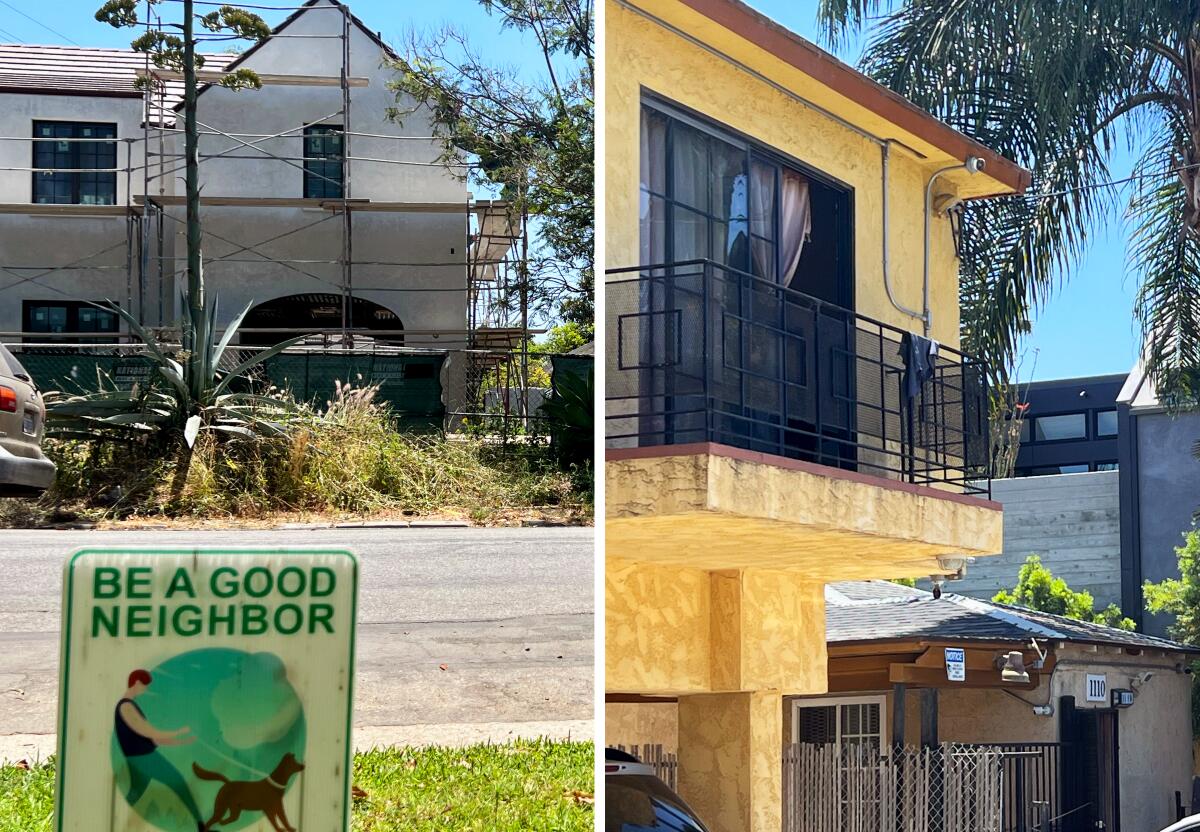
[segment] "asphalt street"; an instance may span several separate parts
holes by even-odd
[[[353,550],[360,559],[360,586],[355,741],[359,748],[388,744],[454,744],[538,735],[590,737],[593,702],[593,529],[587,528],[490,529],[458,528],[367,528],[353,529],[230,531],[2,531],[0,558],[0,759],[43,756],[53,749],[56,714],[62,568],[68,554],[81,546],[341,546]]]

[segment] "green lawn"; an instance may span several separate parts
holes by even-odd
[[[485,830],[493,832],[590,832],[593,828],[593,744],[519,740],[510,744],[467,747],[460,749],[436,748],[380,750],[356,755],[354,785],[367,794],[354,800],[353,829],[359,832],[393,830],[428,832],[435,830]],[[0,832],[39,832],[52,829],[54,772],[52,761],[28,770],[16,767],[0,767]]]

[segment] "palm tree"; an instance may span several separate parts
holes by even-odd
[[[1098,222],[1125,201],[1130,228],[1128,267],[1139,281],[1135,312],[1142,334],[1148,368],[1161,394],[1189,397],[1200,391],[1200,117],[1200,2],[1189,0],[820,0],[819,17],[825,35],[834,46],[858,32],[868,33],[863,71],[960,130],[1032,170],[1035,179],[1027,195],[972,203],[963,211],[962,310],[964,344],[1004,373],[1012,365],[1020,336],[1029,330],[1031,314],[1063,279],[1087,280],[1086,274],[1070,275]],[[1121,141],[1138,154],[1132,179],[1122,188],[1108,187],[1113,152]]]

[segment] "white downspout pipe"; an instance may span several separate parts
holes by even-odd
[[[928,180],[925,191],[924,236],[923,299],[923,315],[919,315],[924,324],[924,336],[929,338],[932,326],[932,316],[930,300],[930,261],[932,205],[932,191],[935,181],[945,173],[962,169],[973,175],[985,168],[985,160],[975,156],[969,156],[964,163],[948,166],[935,171]]]

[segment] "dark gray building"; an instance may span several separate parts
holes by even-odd
[[[1037,382],[1029,385],[1024,398],[1029,407],[1025,414],[1015,472],[1018,477],[1113,470],[1118,467],[1118,414],[1116,400],[1127,376],[1123,374]]]
[[[1193,448],[1200,439],[1200,412],[1169,413],[1159,400],[1152,383],[1140,362],[1128,376],[1118,396],[1121,528],[1122,608],[1149,633],[1164,634],[1169,620],[1143,613],[1141,586],[1145,580],[1155,581],[1178,576],[1176,549],[1182,542],[1182,535],[1192,527],[1194,514],[1200,507],[1200,463],[1193,454]]]
[[[992,497],[1004,505],[1004,554],[973,565],[953,591],[989,600],[999,589],[1012,587],[1027,556],[1036,552],[1053,573],[1064,578],[1072,588],[1090,590],[1100,607],[1114,602],[1148,634],[1165,635],[1170,620],[1144,613],[1142,582],[1178,576],[1176,549],[1200,505],[1200,464],[1191,451],[1200,438],[1200,412],[1167,413],[1139,363],[1130,373],[1038,382],[1030,385],[1014,479],[993,481]]]

